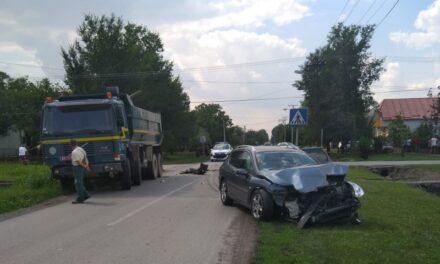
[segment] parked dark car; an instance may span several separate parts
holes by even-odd
[[[303,151],[286,147],[270,146],[240,146],[231,152],[230,156],[221,166],[219,174],[219,185],[221,200],[224,205],[231,205],[235,202],[251,209],[252,216],[258,220],[268,220],[276,213],[297,221],[298,228],[302,228],[308,223],[321,223],[339,221],[351,221],[355,223],[361,223],[356,211],[360,206],[359,198],[364,194],[363,190],[356,184],[344,180],[348,170],[347,166],[331,163],[319,164]]]
[[[332,162],[331,159],[327,153],[323,148],[319,147],[306,147],[301,149],[305,152],[317,162],[317,163],[322,164]]]

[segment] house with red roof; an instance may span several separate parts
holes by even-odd
[[[423,120],[432,116],[432,107],[437,99],[433,97],[426,98],[412,98],[390,99],[384,99],[380,105],[379,109],[376,115],[374,127],[379,130],[381,128],[387,127],[391,120],[395,119],[399,115],[401,116],[404,122],[410,129],[413,132],[419,127]]]

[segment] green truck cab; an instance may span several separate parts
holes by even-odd
[[[133,185],[140,185],[143,179],[154,179],[162,176],[162,164],[161,145],[163,138],[161,120],[161,115],[136,107],[128,94],[120,93],[118,87],[108,87],[105,94],[67,96],[60,97],[55,100],[48,99],[42,109],[41,140],[43,160],[52,170],[52,176],[60,181],[64,188],[70,187],[73,182],[71,159],[70,155],[72,150],[70,144],[70,139],[76,139],[79,146],[86,150],[91,170],[86,174],[86,178],[98,177],[119,179],[121,188],[127,190]]]

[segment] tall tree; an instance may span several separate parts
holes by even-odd
[[[261,145],[266,142],[269,141],[269,137],[266,131],[267,130],[262,129],[258,130],[259,131],[250,130],[246,132],[246,144],[253,145]]]
[[[213,144],[217,142],[223,141],[223,129],[227,130],[227,129],[233,125],[232,121],[228,115],[224,112],[219,104],[205,104],[203,103],[197,106],[196,106],[193,112],[195,115],[196,122],[198,126],[204,129],[209,135],[208,143]]]
[[[189,114],[189,98],[183,91],[180,79],[172,76],[173,64],[163,58],[164,47],[158,34],[149,30],[143,26],[132,23],[126,23],[119,17],[86,15],[77,32],[80,38],[67,49],[61,48],[66,74],[66,82],[74,93],[103,93],[105,86],[119,86],[121,91],[130,94],[140,90],[142,92],[133,97],[134,104],[142,108],[161,113],[165,137],[164,142],[165,147],[172,148],[189,141],[191,137],[190,131],[192,126]]]
[[[0,117],[1,129],[4,135],[10,128],[17,129],[23,133],[25,143],[29,146],[36,146],[39,139],[39,133],[41,118],[41,110],[45,100],[49,96],[55,97],[65,91],[63,88],[57,84],[52,84],[47,78],[37,82],[30,82],[27,77],[17,78],[11,78],[4,73],[0,71],[0,105],[1,113]]]
[[[301,75],[301,79],[294,83],[294,87],[305,92],[305,106],[309,108],[309,130],[314,141],[319,141],[321,127],[324,131],[324,141],[335,140],[346,140],[357,138],[368,133],[367,112],[376,104],[373,99],[370,87],[373,82],[379,79],[380,74],[383,70],[383,59],[372,58],[370,50],[370,42],[374,32],[374,25],[363,26],[354,25],[346,26],[340,23],[332,28],[327,40],[327,44],[308,55],[306,61],[297,72]]]

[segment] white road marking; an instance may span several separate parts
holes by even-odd
[[[187,187],[193,184],[199,180],[200,179],[197,179],[193,181],[168,193],[140,207],[135,210],[130,212],[114,221],[106,225],[109,226],[114,226],[124,221],[129,218],[145,209],[154,204],[158,202]]]

